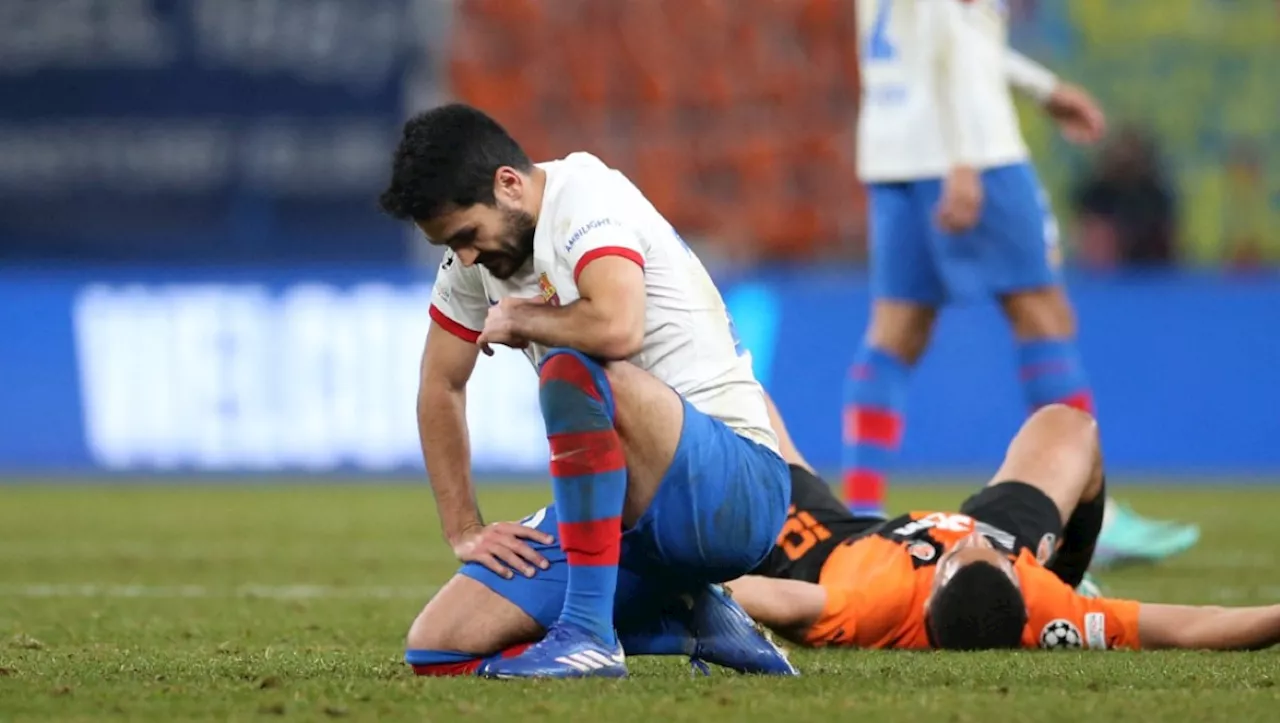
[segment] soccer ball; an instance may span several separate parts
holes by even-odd
[[[1045,625],[1040,634],[1040,647],[1044,649],[1082,649],[1082,641],[1080,632],[1074,624],[1064,619],[1056,619]]]

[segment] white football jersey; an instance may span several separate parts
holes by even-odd
[[[857,0],[862,96],[858,127],[858,163],[860,179],[867,182],[905,181],[944,176],[953,165],[963,163],[982,169],[1024,161],[1028,156],[1006,75],[1007,25],[1007,0]]]
[[[753,375],[750,356],[741,347],[721,295],[698,258],[644,195],[622,174],[588,153],[574,153],[561,160],[537,164],[547,175],[530,264],[508,280],[494,279],[482,265],[467,267],[448,253],[433,287],[431,318],[456,335],[473,342],[483,328],[489,305],[507,297],[540,297],[550,304],[567,305],[578,299],[577,276],[587,263],[602,256],[619,255],[643,266],[646,290],[645,334],[641,350],[628,360],[670,386],[698,410],[725,423],[738,434],[778,451],[777,437],[771,427],[762,388]],[[535,368],[548,349],[537,344],[524,351]]]

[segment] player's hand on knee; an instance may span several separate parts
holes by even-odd
[[[526,539],[545,545],[554,543],[553,537],[536,529],[513,522],[498,522],[466,530],[453,545],[454,553],[462,562],[475,562],[508,579],[512,578],[514,570],[528,577],[533,577],[537,568],[546,570],[549,565],[546,559],[530,546]]]
[[[957,166],[950,171],[944,182],[942,196],[936,209],[937,223],[945,232],[956,233],[965,231],[976,225],[979,219],[983,198],[983,192],[980,175],[976,169],[965,166]]]

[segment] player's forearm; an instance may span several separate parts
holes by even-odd
[[[565,306],[531,305],[520,307],[513,317],[516,334],[532,342],[548,347],[570,348],[601,359],[610,360],[626,359],[639,351],[643,342],[643,318],[638,321],[624,314],[610,313],[589,299],[580,299]]]
[[[418,395],[417,412],[420,441],[426,467],[445,537],[452,543],[467,529],[483,524],[470,476],[469,442],[465,413],[465,389],[455,389],[442,382],[424,381]]]
[[[1226,650],[1259,649],[1280,644],[1280,605],[1234,608],[1144,604],[1139,612],[1139,635],[1141,646],[1146,649],[1176,648],[1185,649]]]
[[[1046,67],[1010,48],[1006,48],[1004,59],[1006,77],[1011,87],[1042,104],[1050,98],[1059,82],[1057,76]]]
[[[753,619],[792,641],[801,641],[806,630],[810,628],[820,616],[826,603],[826,591],[821,587],[811,583],[754,576],[745,576],[727,584],[734,598]]]

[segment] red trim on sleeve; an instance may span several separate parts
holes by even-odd
[[[608,246],[590,250],[584,254],[575,266],[573,276],[576,284],[582,271],[591,261],[608,256],[619,256],[631,260],[643,269],[645,265],[644,260],[639,252],[629,248],[614,246]]]
[[[480,335],[479,331],[472,330],[460,324],[447,316],[436,305],[432,304],[429,309],[430,318],[450,333],[459,338],[470,343],[476,343]]]

